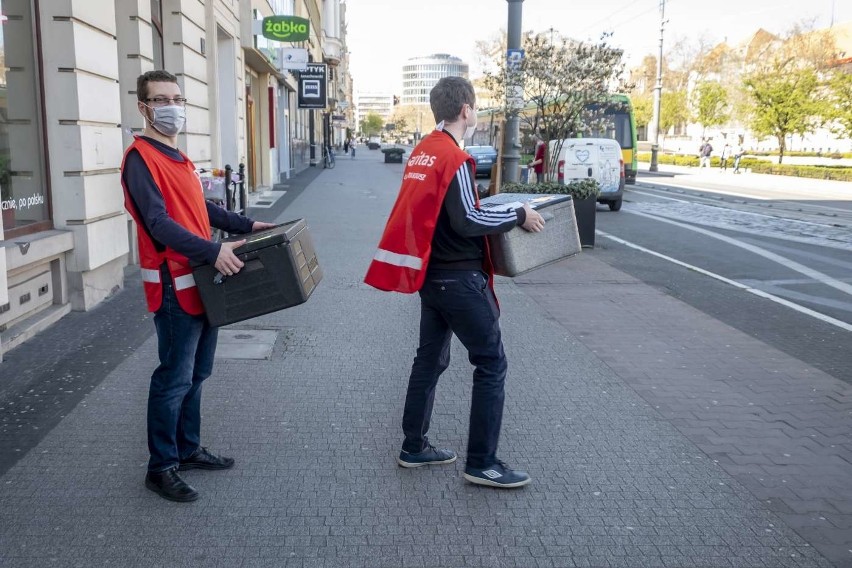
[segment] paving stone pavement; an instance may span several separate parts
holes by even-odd
[[[705,430],[726,425],[713,408],[676,417],[648,394],[659,376],[672,408],[706,394],[692,381],[680,389],[666,385],[691,374],[691,366],[723,366],[732,363],[689,352],[671,361],[643,357],[634,363],[613,350],[599,351],[587,338],[594,333],[646,333],[653,342],[659,330],[628,310],[618,311],[618,320],[602,323],[588,300],[555,280],[557,271],[606,273],[591,253],[549,267],[550,287],[532,280],[496,282],[510,367],[500,457],[534,476],[531,486],[510,492],[472,486],[462,480],[463,460],[447,466],[404,470],[393,461],[401,443],[400,420],[407,377],[416,344],[417,297],[377,292],[361,282],[398,188],[402,166],[381,164],[379,153],[363,150],[357,160],[339,160],[335,169],[323,172],[278,218],[307,218],[326,277],[307,304],[235,326],[280,331],[271,360],[220,360],[204,391],[204,444],[236,458],[238,466],[226,472],[187,471],[186,477],[203,495],[196,503],[176,504],[159,499],[142,486],[146,463],[145,410],[148,378],[157,355],[153,338],[142,344],[0,480],[0,566],[73,566],[518,567],[765,567],[833,565],[786,524],[781,512],[755,497],[748,478],[725,470],[732,466],[706,447],[679,419],[706,418]],[[438,386],[431,438],[437,445],[465,452],[472,371],[460,346],[454,343],[452,363]],[[757,344],[753,360],[740,360],[747,376],[769,364]],[[696,324],[707,324],[675,301],[666,317],[687,314]],[[639,282],[627,284],[637,300],[657,293]],[[574,308],[586,320],[565,321]],[[734,332],[710,325],[710,336]],[[750,382],[755,392],[777,386]],[[807,419],[790,412],[779,420]],[[656,365],[637,378],[633,370]]]

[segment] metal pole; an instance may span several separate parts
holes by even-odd
[[[658,172],[659,132],[660,128],[662,77],[663,47],[663,39],[664,27],[666,22],[664,16],[665,4],[665,0],[660,0],[660,27],[659,50],[657,65],[657,71],[656,84],[654,90],[654,104],[652,124],[651,123],[652,135],[651,160],[649,170],[650,172]]]
[[[520,122],[516,113],[507,118],[503,144],[503,179],[507,182],[519,182],[520,147],[519,138],[519,128]],[[520,49],[521,45],[522,13],[523,0],[506,0],[508,4],[508,25],[507,50]],[[509,92],[513,91],[510,85]]]

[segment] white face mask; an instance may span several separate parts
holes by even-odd
[[[153,111],[153,119],[150,125],[156,130],[165,136],[170,137],[176,136],[184,127],[186,119],[186,110],[184,106],[171,105],[159,107],[152,107],[145,105]]]
[[[473,122],[472,126],[468,124],[465,133],[464,138],[467,139],[473,136],[476,129],[477,123],[477,117],[472,108],[471,109],[471,113]]]

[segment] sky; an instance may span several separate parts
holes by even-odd
[[[350,68],[356,92],[379,92],[401,94],[401,69],[408,58],[446,52],[459,57],[471,65],[471,78],[481,74],[476,64],[475,41],[494,38],[507,27],[508,5],[505,0],[346,0],[347,44],[351,55]],[[833,11],[835,23],[852,21],[852,0],[666,0],[664,50],[678,39],[739,42],[747,38],[760,27],[780,35],[799,22],[812,21],[815,28],[829,27]],[[613,32],[608,43],[624,49],[627,65],[637,65],[644,55],[658,53],[660,23],[659,0],[525,0],[522,5],[524,30],[546,31],[553,27],[556,32],[575,39],[598,39],[603,32]]]

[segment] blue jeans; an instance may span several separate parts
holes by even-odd
[[[171,280],[165,272],[161,271],[163,278],[163,300],[160,309],[155,313],[154,320],[158,339],[159,365],[152,374],[149,392],[147,415],[148,433],[148,444],[150,455],[148,470],[154,472],[163,471],[179,465],[179,460],[188,458],[200,445],[200,410],[202,381],[211,376],[219,328],[210,327],[204,316],[194,316],[187,313],[179,306]]]
[[[495,464],[504,404],[504,388],[507,366],[499,325],[499,310],[485,274],[481,271],[461,270],[430,270],[420,291],[421,305],[420,342],[411,372],[403,417],[404,451],[416,453],[425,450],[438,378],[449,367],[451,338],[454,332],[467,350],[470,362],[475,366],[468,438],[467,465],[476,468],[484,468]]]

